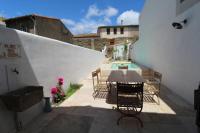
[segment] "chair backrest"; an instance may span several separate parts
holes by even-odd
[[[96,71],[97,73],[101,73],[101,69],[99,68],[97,68]]]
[[[129,66],[119,66],[118,69],[126,69],[127,71],[128,67]]]
[[[101,70],[102,69],[98,68],[96,70],[97,75],[101,77]]]
[[[151,69],[145,69],[147,70],[142,70],[142,74],[143,78],[147,79],[152,78],[153,78],[154,74],[153,70]]]
[[[121,105],[119,101],[119,98],[122,97],[124,98],[122,99],[130,99],[130,97],[134,97],[138,100],[136,100],[134,104],[134,101],[132,102],[128,102],[125,104],[128,106],[127,104],[130,104],[130,106],[133,104],[135,105],[133,106],[142,107],[143,107],[143,85],[145,84],[141,83],[130,84],[122,83],[117,83],[117,106],[120,106]]]
[[[93,71],[92,74],[93,86],[94,88],[95,84],[95,83],[99,83],[98,82],[98,73],[95,71]],[[96,82],[95,82],[95,78],[96,80]]]
[[[92,74],[92,78],[96,77],[98,75],[96,71],[93,71]]]
[[[127,92],[127,94],[134,93],[143,93],[143,83],[137,83],[133,84],[132,82],[132,84],[124,83],[117,83],[117,92],[120,93],[126,94]]]
[[[162,74],[156,71],[154,71],[154,78],[158,80],[159,80],[160,83],[162,79]]]

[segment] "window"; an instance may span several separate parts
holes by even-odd
[[[120,28],[120,34],[124,34],[124,28]]]
[[[22,27],[21,25],[19,30],[26,32],[28,32],[28,28],[22,25]]]
[[[114,28],[114,34],[117,34],[117,28]]]
[[[107,35],[111,34],[110,33],[110,28],[107,28]]]

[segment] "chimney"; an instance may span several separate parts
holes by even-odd
[[[121,20],[121,25],[123,25],[123,20]]]

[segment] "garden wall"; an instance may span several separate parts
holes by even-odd
[[[0,94],[6,93],[6,92],[14,90],[27,85],[39,85],[44,86],[44,96],[51,96],[50,89],[56,85],[58,76],[64,78],[64,88],[66,89],[70,82],[77,83],[84,78],[87,77],[90,72],[98,67],[104,59],[104,55],[100,52],[89,49],[84,48],[52,39],[47,38],[23,32],[16,30],[5,28],[0,28],[0,90]],[[0,99],[0,128],[1,132],[5,133],[10,132],[14,132],[15,128],[13,117],[13,112],[8,111],[5,106]],[[42,112],[43,107],[43,103],[41,102],[24,112],[18,114],[21,121],[23,125],[27,123],[35,117]],[[15,68],[19,71],[19,74],[12,72]]]
[[[105,45],[108,46],[110,45],[110,39],[102,38],[95,38],[94,41],[94,49],[98,51],[102,51],[103,50]],[[92,49],[92,47],[91,42],[92,42],[90,38],[74,38],[73,40],[73,44],[84,47]],[[133,43],[138,40],[138,36],[133,36],[135,37],[125,37],[115,38],[114,40],[114,44],[121,44],[125,43],[124,44],[128,42],[126,41],[130,42],[134,42]]]

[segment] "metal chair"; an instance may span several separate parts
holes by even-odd
[[[142,77],[146,80],[147,80],[153,77],[154,73],[154,71],[152,69],[148,68],[149,69],[142,70]]]
[[[97,69],[96,70],[97,74],[98,74],[100,84],[101,83],[106,83],[107,79],[108,79],[108,75],[103,74],[100,68],[99,68]]]
[[[142,127],[143,127],[143,123],[141,119],[137,116],[142,112],[143,106],[143,83],[130,84],[118,83],[117,84],[117,109],[122,115],[117,121],[118,126],[120,121],[120,120],[125,117],[132,117],[136,118],[139,122],[141,126]]]
[[[158,72],[151,70],[149,75],[147,79],[147,76],[145,80],[146,80],[144,88],[144,94],[147,95],[156,96],[157,98],[157,102],[158,106],[160,103],[160,99],[159,101],[160,97],[160,91],[162,76],[162,74]]]
[[[101,84],[99,81],[98,73],[95,71],[93,72],[92,73],[93,88],[94,92],[93,91],[93,96],[94,98],[96,94],[97,95],[99,92],[103,92],[108,91],[107,86],[106,84]]]

